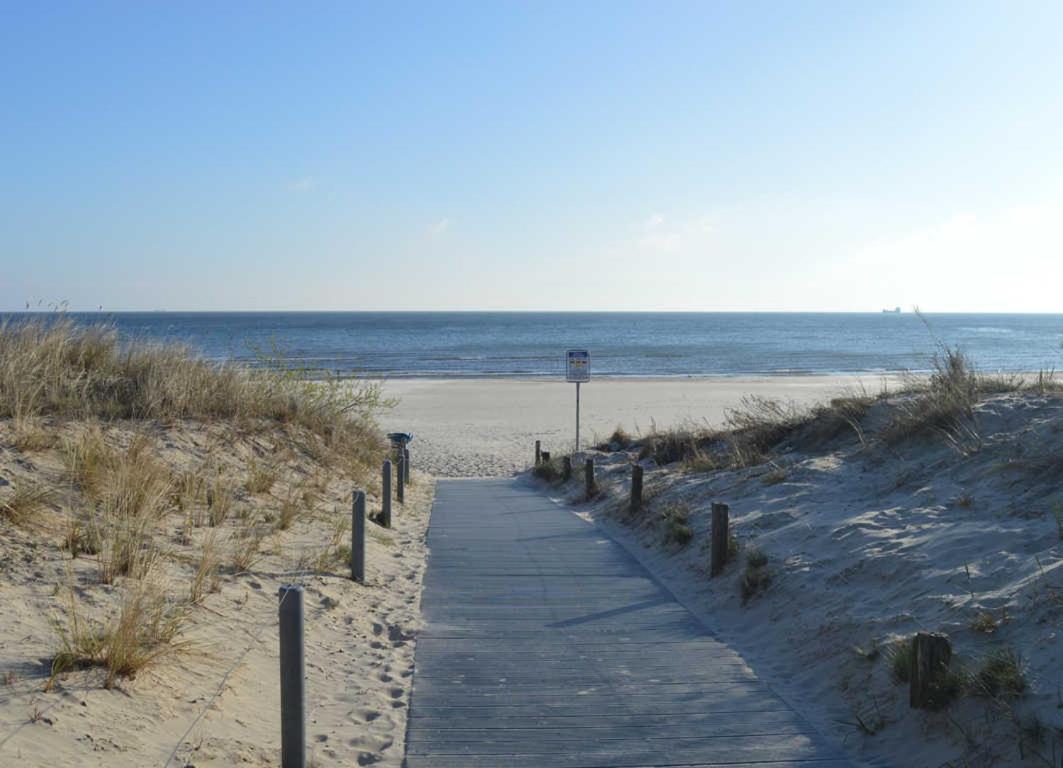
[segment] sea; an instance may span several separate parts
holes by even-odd
[[[259,365],[282,365],[320,375],[393,377],[557,377],[563,375],[566,349],[588,349],[593,377],[684,377],[770,375],[870,374],[928,370],[942,345],[961,348],[983,372],[1021,372],[1063,368],[1063,315],[1005,314],[819,313],[317,312],[123,312],[119,313],[68,313],[76,322],[112,324],[123,338],[183,343],[207,358]],[[4,318],[16,321],[25,314],[8,315]]]

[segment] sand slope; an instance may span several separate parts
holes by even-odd
[[[168,596],[175,604],[186,595],[195,558],[206,536],[215,536],[224,558],[238,545],[241,530],[250,526],[262,534],[260,559],[245,573],[234,574],[223,565],[217,589],[191,608],[178,640],[188,646],[107,691],[99,669],[74,670],[61,676],[52,691],[43,693],[58,640],[52,622],[66,622],[72,599],[87,619],[113,617],[127,583],[99,584],[95,556],[72,557],[60,547],[67,519],[85,502],[67,480],[56,448],[17,450],[9,423],[0,423],[0,500],[27,480],[58,489],[58,496],[29,524],[16,527],[0,520],[0,544],[0,764],[63,767],[167,765],[219,766],[279,764],[279,714],[277,588],[286,582],[305,585],[306,651],[309,750],[315,765],[401,764],[425,548],[424,541],[433,487],[431,478],[418,474],[391,531],[369,524],[367,585],[354,585],[336,548],[349,542],[350,482],[339,469],[323,467],[263,435],[245,435],[227,428],[192,424],[147,425],[160,458],[177,474],[209,465],[234,484],[236,499],[229,519],[218,527],[196,526],[186,539],[180,514],[169,515],[155,535],[163,554],[161,569]],[[269,492],[251,493],[241,488],[251,460],[279,466],[278,481]],[[276,528],[281,506],[290,498],[299,498],[300,513],[287,531]],[[107,439],[119,444],[132,439],[128,427],[106,428]],[[378,508],[378,480],[365,477],[371,514]],[[70,424],[55,427],[69,436],[84,425]]]
[[[746,656],[754,668],[825,731],[844,743],[854,757],[897,767],[1057,765],[1063,749],[1063,525],[1060,490],[1063,471],[1063,399],[1026,393],[989,397],[975,411],[980,441],[969,441],[963,454],[934,435],[892,448],[859,442],[853,433],[818,452],[786,451],[772,464],[728,471],[684,472],[677,463],[662,468],[645,461],[648,512],[628,519],[626,508],[632,453],[598,455],[606,498],[574,509],[598,518],[714,628]],[[970,694],[941,713],[914,712],[907,706],[907,688],[891,679],[889,658],[890,644],[919,630],[943,631],[951,635],[961,668],[975,673],[989,654],[1005,648],[1021,656],[1028,688],[1023,696],[997,700]],[[709,508],[712,501],[727,501],[742,553],[720,578],[708,579]],[[765,552],[772,583],[744,605],[739,588],[749,551]],[[670,534],[669,517],[687,516],[694,540],[682,547]],[[878,405],[863,420],[869,438],[889,405]],[[579,498],[577,483],[554,491],[569,502]]]

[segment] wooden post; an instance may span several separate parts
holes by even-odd
[[[951,661],[952,651],[950,641],[947,635],[936,633],[927,633],[919,632],[912,638],[910,677],[910,707],[918,709],[939,709],[945,702],[942,696],[942,681]]]
[[[727,504],[721,503],[713,503],[711,509],[711,551],[710,576],[714,577],[722,573],[727,562],[729,535],[729,508]]]
[[[405,485],[404,481],[405,471],[405,462],[402,454],[400,451],[398,462],[396,480],[396,499],[399,504],[404,504],[404,489]]]
[[[536,439],[535,444],[535,466],[538,466],[541,462],[541,441]]]
[[[406,485],[410,485],[410,478],[411,464],[409,447],[403,449],[404,471],[404,481]]]
[[[584,472],[585,478],[585,492],[588,499],[593,498],[597,491],[596,481],[595,483],[594,460],[589,458],[585,460],[585,468]]]
[[[562,479],[565,483],[570,480],[572,476],[572,466],[571,457],[565,455],[562,459]]]
[[[541,451],[541,461],[543,464],[547,464],[551,462],[550,455],[550,451]]]
[[[282,768],[305,768],[305,683],[304,648],[303,587],[298,585],[286,585],[279,588],[279,630],[280,652],[281,724]]]
[[[640,510],[642,506],[643,486],[643,478],[644,472],[643,467],[638,464],[632,464],[631,490],[630,505],[631,512],[636,512]]]
[[[363,584],[365,580],[365,514],[366,504],[364,491],[356,490],[353,495],[352,516],[351,563],[351,579]]]
[[[380,519],[380,524],[386,528],[391,528],[392,484],[392,464],[390,460],[384,460],[382,468],[382,505]]]

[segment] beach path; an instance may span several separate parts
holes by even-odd
[[[429,531],[430,553],[422,600],[425,625],[417,640],[414,684],[407,735],[407,768],[577,768],[758,765],[835,767],[849,764],[758,678],[735,651],[719,641],[624,549],[595,526],[549,500],[537,490],[512,479],[439,481]]]

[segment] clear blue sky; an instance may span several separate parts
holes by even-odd
[[[930,311],[1062,311],[1063,303],[1063,2],[418,3],[7,3],[0,26],[0,268],[0,310],[65,299],[76,309],[521,309],[854,310],[917,304]]]

